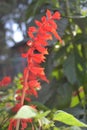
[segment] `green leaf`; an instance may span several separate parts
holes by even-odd
[[[55,127],[54,126],[53,130],[61,130],[59,128]]]
[[[80,101],[77,94],[76,94],[72,96],[70,107],[75,107],[78,103],[79,105]],[[84,101],[85,95],[83,87],[82,86],[78,89],[79,93],[82,103],[83,107],[85,103]]]
[[[53,120],[59,121],[68,125],[75,126],[83,127],[87,127],[87,125],[81,122],[72,115],[63,111],[60,110],[58,111],[54,114]]]
[[[32,118],[36,116],[37,115],[37,111],[33,108],[30,106],[24,105],[24,106],[20,108],[16,115],[13,117],[16,119],[20,118],[23,119]]]
[[[33,101],[35,102],[32,101],[33,106],[34,105],[38,107],[37,108],[38,110],[42,110],[47,111],[48,109],[48,107],[41,103],[37,101]]]
[[[72,84],[79,83],[77,84],[82,84],[83,82],[84,73],[83,72],[83,62],[84,62],[81,56],[80,55],[81,51],[80,53],[78,49],[77,50],[77,45],[75,49],[76,50],[73,50],[69,56],[67,58],[64,63],[63,67],[64,71],[64,75],[67,77],[68,81]]]
[[[42,124],[45,125],[43,124],[48,125],[50,124],[50,120],[46,119],[48,118],[43,117],[41,120]]]
[[[77,77],[76,69],[75,58],[73,51],[66,60],[63,67],[64,67],[64,73],[70,83],[72,84],[76,83]]]
[[[81,130],[79,127],[75,126],[71,127],[70,126],[70,130]]]
[[[80,103],[78,96],[76,95],[77,96],[72,96],[70,107],[74,107]]]
[[[71,84],[67,83],[58,83],[57,86],[58,84],[58,89],[56,89],[56,94],[55,92],[49,100],[48,99],[47,105],[51,108],[55,108],[53,107],[57,108],[62,109],[67,107],[70,106],[72,94],[72,91]],[[55,85],[55,80],[54,83]]]
[[[36,115],[36,119],[37,117],[39,119],[44,117],[48,115],[51,111],[49,110],[45,112],[42,111]]]

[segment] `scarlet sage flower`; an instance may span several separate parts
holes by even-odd
[[[30,102],[30,96],[33,95],[37,97],[38,95],[37,90],[41,88],[40,81],[41,80],[45,80],[43,81],[49,82],[49,81],[46,77],[43,66],[42,68],[40,63],[45,62],[45,55],[49,54],[48,53],[47,48],[48,44],[48,40],[52,40],[53,36],[62,43],[62,41],[56,30],[57,30],[58,27],[55,21],[55,20],[59,20],[61,18],[60,13],[56,11],[53,15],[50,10],[47,10],[46,15],[41,18],[41,21],[35,20],[36,27],[33,26],[28,28],[28,35],[30,39],[27,43],[27,45],[29,48],[27,52],[23,54],[22,53],[22,57],[27,59],[27,65],[24,70],[22,81],[23,88],[22,89],[22,90],[17,91],[18,97],[16,98],[18,101],[18,102],[14,108],[14,112],[15,111],[19,110],[20,107],[24,105],[24,101],[27,101],[26,100]],[[26,122],[29,122],[29,120],[24,122],[21,119],[22,125],[22,130],[23,130],[23,128],[27,127],[27,126]],[[13,124],[11,120],[10,124],[12,128],[12,123],[14,126],[14,122],[13,120]],[[12,130],[10,128],[10,126],[8,130]],[[18,129],[18,126],[17,127]]]
[[[2,87],[4,87],[8,86],[11,82],[11,78],[9,76],[5,76],[0,82],[0,87],[4,86]]]

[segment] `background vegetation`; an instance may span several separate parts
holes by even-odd
[[[79,119],[85,122],[87,122],[87,15],[86,17],[87,11],[87,1],[85,0],[30,0],[1,0],[0,3],[0,63],[1,65],[4,60],[9,60],[9,49],[10,49],[8,45],[11,43],[14,45],[16,44],[15,40],[12,35],[13,31],[11,27],[9,29],[6,25],[10,22],[10,26],[13,22],[18,25],[18,29],[22,31],[23,40],[27,41],[27,28],[32,25],[34,24],[34,20],[36,19],[40,19],[43,14],[45,14],[46,9],[49,9],[53,11],[58,10],[61,14],[62,18],[61,19],[58,23],[58,29],[59,33],[63,40],[63,45],[60,46],[58,42],[54,40],[51,44],[49,41],[49,56],[47,57],[47,61],[45,65],[46,71],[47,76],[50,81],[50,84],[47,84],[43,83],[42,85],[42,89],[39,93],[39,98],[37,99],[33,99],[34,101],[38,101],[50,108],[61,109],[65,110],[73,114]],[[1,100],[0,107],[0,129],[4,130],[6,129],[9,122],[7,122],[11,116],[10,109],[13,105],[15,101],[13,97],[14,97],[15,90],[19,87],[19,82],[17,77],[16,76],[15,81],[12,85],[6,88],[0,88],[0,102]],[[73,129],[79,130],[81,128],[66,128],[66,130]],[[0,74],[0,78],[2,76],[1,72]],[[64,130],[65,130],[65,126],[64,125]],[[15,83],[16,82],[17,86]]]

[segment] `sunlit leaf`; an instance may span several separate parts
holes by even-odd
[[[32,118],[36,116],[37,115],[37,111],[33,108],[30,106],[24,105],[24,106],[20,108],[16,115],[13,117],[16,119],[20,118],[23,119]]]
[[[42,124],[49,125],[50,123],[50,122],[47,118],[43,117],[41,120]]]
[[[72,115],[63,111],[60,110],[58,111],[54,114],[53,120],[59,121],[68,125],[75,126],[83,127],[87,127],[87,125],[81,122]]]
[[[53,130],[61,130],[59,128],[55,127],[54,126]]]
[[[43,112],[43,111],[37,114],[36,117],[37,118],[39,119],[46,116],[50,113],[50,110],[49,110],[45,112]]]
[[[70,107],[73,107],[80,103],[80,101],[76,92],[74,92],[72,96]],[[84,101],[85,95],[83,88],[84,87],[80,87],[78,91],[81,99],[82,101],[83,106],[84,105]]]

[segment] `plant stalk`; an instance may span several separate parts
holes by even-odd
[[[21,102],[21,106],[23,106],[26,93],[27,87],[28,87],[27,83],[28,77],[28,73],[29,71],[27,69],[26,78],[25,76],[25,81],[23,91]],[[17,121],[16,130],[19,130],[20,126],[20,123],[21,119],[18,119]]]

